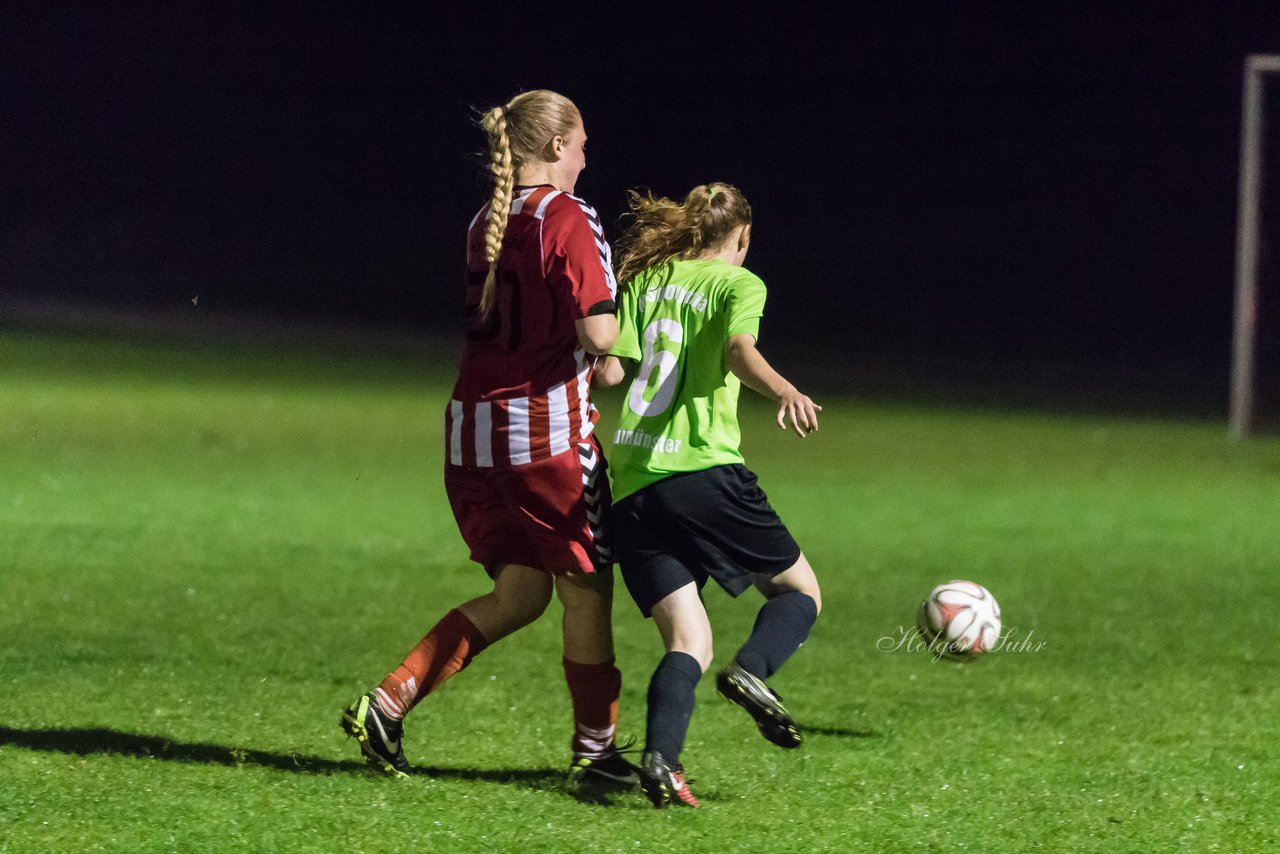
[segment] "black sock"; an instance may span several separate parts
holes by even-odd
[[[763,605],[758,614],[750,637],[735,657],[735,661],[745,670],[760,679],[770,678],[800,646],[806,638],[817,617],[817,605],[813,598],[799,591],[793,590],[772,598]]]
[[[648,691],[648,709],[646,739],[646,749],[660,753],[669,763],[678,764],[694,707],[696,686],[703,672],[696,659],[684,652],[667,652],[652,676]]]

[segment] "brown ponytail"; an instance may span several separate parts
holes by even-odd
[[[643,195],[633,190],[627,193],[629,212],[623,217],[629,220],[624,233],[617,243],[617,281],[623,286],[643,270],[677,259],[693,259],[705,250],[719,246],[737,227],[751,224],[751,207],[737,188],[725,183],[714,182],[693,188],[681,204],[648,192]]]

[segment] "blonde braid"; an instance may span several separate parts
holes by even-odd
[[[496,271],[513,198],[516,168],[513,160],[510,140],[508,134],[507,109],[502,105],[485,112],[480,124],[489,136],[489,168],[494,177],[494,183],[487,220],[485,236],[485,255],[489,268],[484,284],[479,305],[480,317],[487,317],[492,311],[496,302]]]

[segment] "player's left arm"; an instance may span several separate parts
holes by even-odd
[[[727,314],[725,353],[726,365],[747,387],[779,403],[776,418],[779,428],[786,430],[788,419],[799,438],[818,430],[818,412],[822,409],[777,372],[757,349],[756,345],[767,292],[764,283],[757,277],[744,271],[722,294],[719,309]]]
[[[776,419],[779,427],[785,430],[789,421],[798,436],[802,438],[806,436],[806,431],[815,432],[819,429],[817,413],[823,408],[801,392],[773,368],[756,347],[756,339],[754,334],[744,332],[731,336],[726,343],[726,362],[731,371],[748,387],[778,403]]]

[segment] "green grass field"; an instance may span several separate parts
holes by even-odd
[[[805,442],[777,431],[763,402],[744,405],[744,453],[824,581],[825,610],[808,643],[774,682],[809,734],[801,751],[776,750],[704,680],[684,759],[705,810],[654,811],[640,794],[582,803],[564,784],[570,708],[559,665],[558,605],[525,632],[491,649],[408,719],[406,749],[420,773],[399,782],[369,774],[335,724],[340,706],[381,677],[447,608],[486,589],[485,574],[468,563],[441,488],[440,429],[452,358],[415,347],[186,343],[0,329],[0,851],[81,850],[1034,851],[1263,851],[1280,849],[1274,814],[1280,801],[1280,627],[1280,440],[1230,446],[1222,423],[1066,416],[825,399],[822,432]],[[930,586],[958,576],[983,582],[1001,599],[1006,625],[1043,647],[958,666],[890,647]],[[615,609],[624,691],[621,731],[642,736],[645,687],[661,645],[619,586]],[[713,590],[708,602],[724,662],[749,630],[757,600],[732,601]]]

